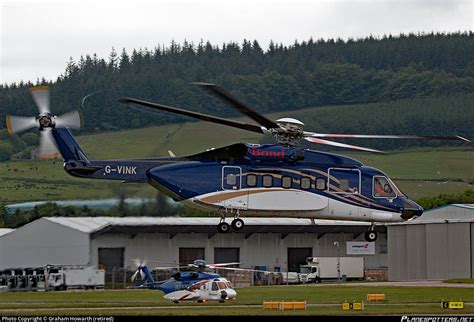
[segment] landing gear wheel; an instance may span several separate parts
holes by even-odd
[[[369,242],[374,242],[377,238],[377,232],[373,231],[369,231],[364,234],[364,236],[366,241]]]
[[[217,231],[220,233],[226,233],[230,230],[230,226],[229,224],[225,222],[222,222],[217,225]]]
[[[238,231],[242,229],[244,225],[244,223],[242,219],[238,218],[232,221],[231,226],[233,230]]]

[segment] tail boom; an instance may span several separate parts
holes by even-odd
[[[69,130],[64,128],[51,129],[57,147],[64,159],[64,168],[67,173],[75,177],[110,180],[119,180],[127,182],[149,182],[148,171],[152,168],[175,162],[174,158],[137,159],[127,160],[95,160],[91,161],[86,155],[77,142]]]

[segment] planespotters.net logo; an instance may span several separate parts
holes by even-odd
[[[402,316],[401,318],[401,322],[474,322],[474,316]]]

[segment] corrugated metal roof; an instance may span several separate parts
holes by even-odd
[[[413,224],[422,223],[436,223],[449,222],[453,223],[458,222],[474,222],[474,204],[452,204],[436,208],[431,209],[426,211],[423,215],[407,223]]]
[[[11,232],[15,230],[14,229],[4,228],[0,228],[0,236],[2,236]]]
[[[108,226],[164,226],[168,225],[181,226],[199,225],[206,226],[216,226],[220,221],[220,217],[43,217],[44,219],[87,233],[92,233]],[[271,218],[264,217],[260,218],[243,218],[245,225],[265,225],[269,226],[290,225],[300,226],[303,225],[311,225],[311,219],[285,218]],[[323,225],[332,226],[343,225],[366,226],[371,223],[365,222],[322,220],[315,220],[315,225]],[[231,217],[227,220],[230,224]]]
[[[453,204],[453,206],[464,208],[465,208],[469,209],[474,210],[474,204]]]

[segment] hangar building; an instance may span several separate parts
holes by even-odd
[[[369,224],[362,222],[315,220],[314,224],[308,219],[270,218],[245,218],[245,225],[242,231],[238,233],[217,234],[216,226],[221,218],[213,217],[44,217],[0,237],[0,269],[19,267],[38,267],[46,265],[76,265],[133,268],[132,260],[137,258],[170,263],[187,263],[199,258],[211,262],[240,262],[244,268],[259,266],[272,271],[299,271],[299,266],[310,256],[347,256],[346,242],[359,241],[364,244],[364,233],[368,230]],[[365,268],[387,268],[387,243],[385,226],[375,226],[379,236],[373,248],[373,254],[352,256],[365,256]],[[339,242],[337,247],[335,241]]]
[[[388,225],[388,268],[389,280],[420,280],[462,278],[474,278],[474,204],[452,204],[427,211],[422,216],[412,221],[399,224]]]

